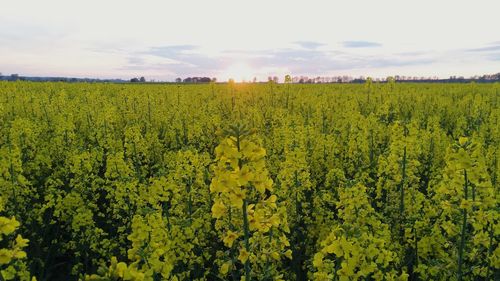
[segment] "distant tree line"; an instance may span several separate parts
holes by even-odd
[[[466,78],[462,76],[451,76],[448,78],[441,79],[437,77],[427,77],[405,76],[396,75],[385,78],[373,78],[372,81],[378,83],[384,83],[391,79],[397,82],[426,83],[466,83],[474,81],[479,83],[500,82],[500,72],[495,74],[477,75]],[[19,81],[48,82],[98,82],[121,83],[127,82],[136,83],[143,83],[147,82],[145,77],[134,77],[129,80],[115,79],[82,78],[60,77],[37,77],[21,76],[18,74],[3,75],[0,72],[0,81]],[[358,77],[346,76],[330,76],[326,77],[320,76],[315,77],[301,76],[288,76],[282,81],[286,83],[311,84],[328,83],[365,83],[369,77],[360,76]],[[174,83],[202,83],[217,82],[217,78],[203,77],[188,77],[186,78],[176,78]],[[269,76],[267,81],[279,82],[278,76]],[[250,82],[256,83],[258,78],[253,78]],[[148,82],[156,82],[152,80]]]
[[[139,78],[135,77],[131,79],[130,78],[130,82],[135,83],[145,83],[146,81],[145,77],[141,77]]]
[[[333,83],[365,83],[369,78],[374,82],[384,83],[391,79],[397,82],[429,83],[437,82],[442,83],[466,83],[474,81],[477,82],[500,82],[500,73],[496,74],[478,76],[478,75],[467,78],[460,76],[451,76],[448,78],[428,77],[406,76],[397,75],[384,78],[373,78],[361,76],[359,77],[345,76],[320,77],[322,76],[313,77],[303,76],[296,76],[291,79],[291,83],[308,84]]]
[[[22,76],[18,75],[20,74],[2,75],[0,72],[0,81],[20,81],[43,82],[67,82],[71,83],[82,82],[101,82],[116,83],[120,83],[127,82],[126,80],[118,79],[108,79],[86,78],[62,77],[54,77]]]
[[[203,83],[216,82],[217,80],[216,78],[202,77],[188,77],[183,79],[181,78],[176,78],[175,81],[177,83]]]

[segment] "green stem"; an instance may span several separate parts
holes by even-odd
[[[303,220],[302,209],[302,205],[298,198],[299,189],[301,185],[298,176],[298,172],[295,170],[294,175],[295,200],[295,213],[297,226],[295,230],[297,234],[297,239],[294,244],[295,244],[294,254],[292,258],[292,265],[294,269],[296,277],[296,280],[303,280],[305,273],[303,269],[303,256],[305,252],[305,240],[304,233],[306,230],[306,226]]]
[[[413,228],[414,235],[414,239],[415,255],[415,268],[418,267],[418,261],[419,263],[418,256],[418,243],[417,232],[415,228]]]
[[[461,236],[458,259],[458,265],[457,280],[460,281],[462,280],[463,254],[465,246],[466,231],[467,223],[467,210],[463,208],[462,212],[463,220],[462,225]],[[465,169],[464,171],[464,197],[466,201],[468,196],[467,194],[468,192],[468,184],[467,173]]]
[[[140,169],[139,157],[138,157],[136,145],[135,140],[133,143],[133,147],[134,159],[133,159],[135,171],[138,178],[141,183],[143,182],[142,175]]]
[[[402,165],[402,178],[400,186],[400,198],[399,213],[400,219],[399,217],[400,229],[400,235],[401,243],[403,243],[404,237],[404,188],[406,177],[406,171],[407,151],[406,147],[405,145],[404,150]]]
[[[150,126],[152,122],[150,121],[152,120],[151,115],[151,106],[150,97],[148,94],[148,119]]]
[[[250,254],[249,237],[249,225],[247,213],[247,202],[246,198],[243,202],[243,210],[242,214],[243,216],[244,236],[244,242],[245,248],[248,254]],[[250,274],[251,270],[249,261],[249,257],[245,262],[244,266],[245,268],[245,279],[246,281],[250,281]]]
[[[236,263],[235,246],[235,244],[234,243],[230,250],[230,255],[233,267]],[[230,229],[233,230],[235,229],[234,225],[232,223],[232,215],[231,208],[229,208],[228,213]],[[233,279],[233,281],[236,281],[237,279],[236,272],[233,270],[231,270],[231,275]]]
[[[9,154],[11,155],[9,171],[11,180],[12,188],[12,192],[14,204],[14,206],[18,206],[17,195],[16,189],[17,181],[15,176],[15,172],[12,157],[13,153],[12,152],[12,144],[10,140],[10,137],[8,137],[9,149]]]
[[[270,266],[269,259],[267,259],[265,267],[265,274],[263,280],[270,280],[268,279],[270,274],[269,268]],[[269,232],[269,241],[271,244],[273,236],[273,231],[272,226]]]
[[[487,254],[488,259],[491,258],[493,251],[493,225],[490,226],[489,236],[489,240],[488,255]],[[492,267],[490,263],[488,263],[486,278],[490,275],[491,266]],[[492,279],[493,281],[493,278]]]
[[[193,214],[192,207],[192,203],[191,186],[192,182],[193,181],[189,180],[186,185],[186,191],[188,195],[188,210],[189,220],[190,226],[192,223],[192,212]]]
[[[163,205],[163,210],[165,214],[167,221],[167,228],[170,236],[171,226],[170,221],[169,206],[165,203],[167,203],[166,201]],[[168,204],[170,205],[170,201]]]
[[[249,237],[250,235],[248,217],[247,210],[247,206],[248,204],[246,199],[244,199],[243,202],[242,214],[243,218],[244,238],[244,242],[245,250],[246,250],[249,255],[250,253]],[[245,279],[246,281],[250,281],[250,274],[251,270],[249,261],[248,257],[244,264],[245,272]],[[241,129],[239,125],[238,128],[235,135],[236,135],[236,140],[237,150],[240,151],[241,149],[240,144],[241,146]],[[241,159],[239,159],[238,164],[238,165],[240,169],[242,168],[242,164]]]

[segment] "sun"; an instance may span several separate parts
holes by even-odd
[[[231,65],[223,71],[223,77],[224,75],[227,79],[231,78],[235,80],[236,82],[251,81],[256,75],[256,70],[251,67],[247,64],[242,62],[239,62]]]

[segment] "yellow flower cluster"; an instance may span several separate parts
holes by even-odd
[[[136,265],[129,266],[123,262],[118,262],[116,257],[111,257],[111,263],[108,268],[104,267],[99,268],[97,274],[87,275],[84,280],[87,281],[116,281],[120,280],[129,281],[139,281],[154,280],[152,279],[146,279],[145,274],[137,270]]]
[[[364,85],[342,84],[217,83],[190,85],[150,84],[146,85],[62,83],[0,82],[0,196],[4,202],[0,217],[0,280],[29,280],[32,275],[44,280],[348,280],[500,280],[499,216],[500,150],[500,111],[498,104],[500,84],[401,84],[390,78],[387,84],[371,80]]]
[[[264,273],[270,276],[281,276],[277,268],[282,256],[291,257],[291,252],[285,248],[290,245],[284,233],[289,232],[284,208],[278,206],[277,196],[273,194],[273,182],[270,178],[265,166],[265,150],[257,144],[257,140],[254,135],[243,126],[232,127],[231,135],[223,140],[215,150],[217,163],[213,166],[214,174],[210,187],[210,192],[215,195],[212,207],[212,217],[216,219],[216,228],[221,235],[224,245],[230,249],[224,254],[229,261],[221,261],[220,273],[222,277],[230,271],[241,276],[248,280],[253,276],[257,277]],[[238,272],[236,260],[240,261],[244,268],[242,272]]]
[[[443,181],[436,187],[433,198],[434,204],[429,205],[426,211],[428,218],[420,222],[420,228],[423,233],[418,242],[418,251],[422,263],[418,266],[417,271],[426,278],[444,278],[452,273],[456,273],[458,277],[473,276],[484,278],[489,275],[493,268],[498,268],[498,259],[495,255],[498,251],[498,244],[494,240],[500,233],[500,213],[497,208],[499,198],[493,187],[486,171],[481,148],[472,138],[460,137],[453,146],[448,149],[446,157],[447,161]],[[464,264],[474,264],[473,268],[465,269]],[[448,249],[458,249],[452,252]]]
[[[29,241],[18,234],[12,242],[10,238],[16,231],[19,228],[20,224],[14,217],[10,218],[0,216],[0,243],[10,242],[10,247],[6,248],[0,248],[0,280],[9,280],[36,281],[36,278],[30,278],[30,274],[23,260],[27,258],[27,255],[23,248],[27,247]],[[0,212],[3,212],[3,202],[0,196]]]
[[[313,264],[317,271],[313,275],[315,280],[361,280],[367,278],[373,278],[377,280],[407,280],[408,274],[404,272],[398,273],[397,268],[398,258],[393,246],[389,241],[391,236],[388,226],[381,222],[368,199],[366,187],[360,184],[349,187],[339,189],[339,200],[337,204],[339,219],[338,224],[331,228],[330,233],[320,244],[322,249],[314,255]]]

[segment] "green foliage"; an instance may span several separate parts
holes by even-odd
[[[387,84],[368,82],[364,85],[328,84],[305,85],[268,83],[182,85],[143,85],[0,82],[0,260],[0,280],[29,280],[33,276],[43,280],[249,280],[500,280],[499,215],[500,133],[499,85],[473,84],[396,84],[393,78]]]

